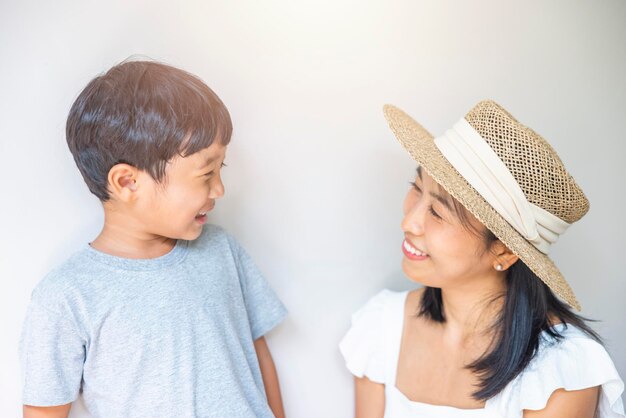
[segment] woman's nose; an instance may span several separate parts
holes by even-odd
[[[409,207],[405,211],[404,217],[401,223],[401,227],[404,232],[408,232],[414,235],[419,235],[423,234],[424,230],[425,209],[422,204],[416,203]]]

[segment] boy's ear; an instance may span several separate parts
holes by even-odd
[[[128,202],[135,199],[138,188],[137,182],[139,171],[136,167],[125,163],[120,163],[115,165],[109,170],[108,177],[108,186],[111,196],[117,200]]]
[[[501,265],[501,270],[506,270],[520,258],[515,254],[505,245],[499,240],[492,244],[492,252],[495,256],[495,260],[494,265]]]

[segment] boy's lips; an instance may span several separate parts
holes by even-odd
[[[198,212],[198,216],[203,216],[205,215],[213,209],[215,205],[215,203],[216,202],[212,201],[209,207]]]
[[[404,255],[408,258],[412,260],[423,260],[429,257],[429,255],[423,251],[414,246],[408,239],[405,239],[402,244],[402,248]]]
[[[204,214],[200,214],[195,217],[196,222],[200,223],[201,225],[205,223],[206,223],[207,219],[206,213]]]
[[[202,224],[206,223],[207,219],[207,213],[213,209],[215,204],[213,202],[212,204],[208,209],[201,211],[195,216],[195,220],[201,224]]]

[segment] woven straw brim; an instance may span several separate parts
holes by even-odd
[[[390,127],[398,140],[418,164],[441,186],[454,198],[471,213],[514,253],[557,295],[572,307],[580,312],[581,308],[571,288],[560,271],[549,257],[538,250],[497,213],[492,207],[458,172],[448,161],[434,144],[434,138],[430,133],[403,111],[391,105],[385,105],[383,110]]]

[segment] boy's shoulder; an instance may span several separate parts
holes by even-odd
[[[33,294],[48,298],[60,297],[78,289],[86,287],[95,280],[115,273],[109,265],[99,262],[99,257],[92,252],[96,250],[86,247],[77,251],[60,264],[52,268],[40,281],[33,290]],[[222,227],[214,224],[205,225],[201,234],[196,240],[189,242],[189,247],[192,251],[206,255],[210,253],[239,253],[241,248],[235,238]]]
[[[230,235],[223,227],[215,224],[209,224],[204,225],[203,229],[200,235],[194,242],[198,242],[219,241],[224,239],[228,239]]]
[[[85,279],[93,275],[95,267],[90,261],[87,253],[87,249],[83,248],[78,250],[64,261],[50,270],[39,282],[33,290],[32,295],[47,299],[57,299],[70,292],[80,283]]]
[[[206,224],[204,227],[202,232],[198,238],[191,242],[192,246],[197,247],[203,250],[209,250],[216,247],[227,247],[231,250],[236,251],[239,246],[237,241],[226,229],[221,226],[213,224]]]

